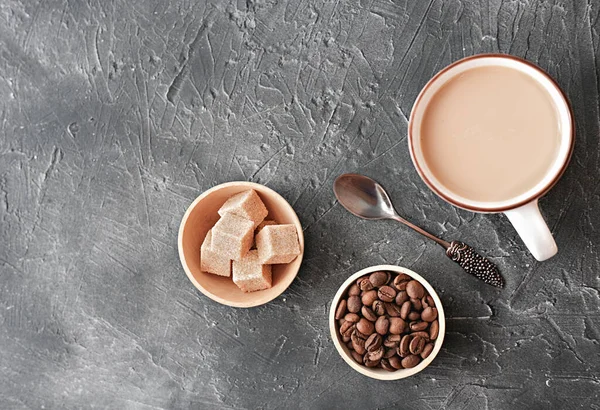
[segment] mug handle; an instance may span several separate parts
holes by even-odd
[[[504,212],[530,252],[538,261],[543,261],[548,259],[555,255],[558,251],[556,243],[547,225],[540,212],[537,199],[520,207],[513,209]]]

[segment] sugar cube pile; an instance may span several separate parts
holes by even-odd
[[[291,263],[300,253],[300,248],[296,226],[291,224],[278,224],[274,219],[265,219],[269,213],[266,207],[255,190],[248,190],[231,196],[218,211],[220,218],[207,234],[201,247],[201,271],[225,277],[232,277],[234,283],[244,292],[252,292],[272,288],[272,276],[271,265]]]

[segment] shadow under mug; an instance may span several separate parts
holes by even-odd
[[[558,252],[557,246],[551,233],[539,210],[538,199],[550,190],[563,174],[572,154],[574,143],[574,122],[572,112],[566,97],[554,80],[546,73],[536,66],[522,59],[512,56],[500,54],[481,54],[462,59],[448,66],[435,75],[425,86],[417,98],[410,115],[408,131],[409,148],[412,160],[418,173],[425,183],[440,197],[451,204],[470,211],[482,213],[504,213],[508,218],[531,253],[539,261],[549,259]],[[422,118],[429,102],[439,89],[451,79],[469,69],[486,66],[505,67],[516,69],[528,75],[538,82],[548,93],[552,99],[558,112],[561,134],[559,149],[552,165],[543,178],[532,188],[519,196],[501,201],[487,202],[473,201],[456,194],[441,184],[428,167],[422,151],[420,134]]]

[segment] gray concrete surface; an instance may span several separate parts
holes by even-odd
[[[515,409],[600,408],[600,303],[599,66],[599,2],[435,0],[427,1],[247,1],[210,3],[178,0],[131,1],[1,0],[0,7],[0,403],[2,409],[314,408]],[[542,264],[532,259],[503,215],[476,215],[452,208],[428,191],[413,169],[406,147],[407,117],[418,91],[435,72],[456,59],[481,52],[513,53],[538,64],[555,77],[571,99],[577,123],[577,142],[573,160],[561,182],[540,202],[560,248],[559,256]],[[250,180],[271,186],[291,202],[304,225],[307,248],[301,273],[286,293],[268,305],[247,310],[219,306],[200,294],[187,279],[179,263],[176,245],[177,226],[188,204],[205,189],[230,180]],[[351,370],[337,354],[328,336],[327,311],[333,294],[344,279],[358,269],[383,262],[407,266],[425,275],[441,294],[448,317],[446,343],[429,369],[408,380],[386,383],[366,379]],[[500,292],[467,276],[434,245],[395,223],[358,221],[336,203],[330,186],[338,174],[353,171],[371,175],[385,185],[404,214],[436,234],[466,241],[492,257],[507,278],[508,288]]]

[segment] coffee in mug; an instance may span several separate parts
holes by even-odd
[[[461,60],[442,70],[425,86],[414,105],[409,123],[409,146],[413,162],[422,179],[440,196],[452,204],[476,212],[505,212],[533,255],[539,260],[546,260],[557,252],[556,244],[537,207],[537,199],[550,189],[563,173],[570,158],[574,142],[572,114],[566,98],[553,80],[539,68],[521,59],[502,55],[478,55]]]

